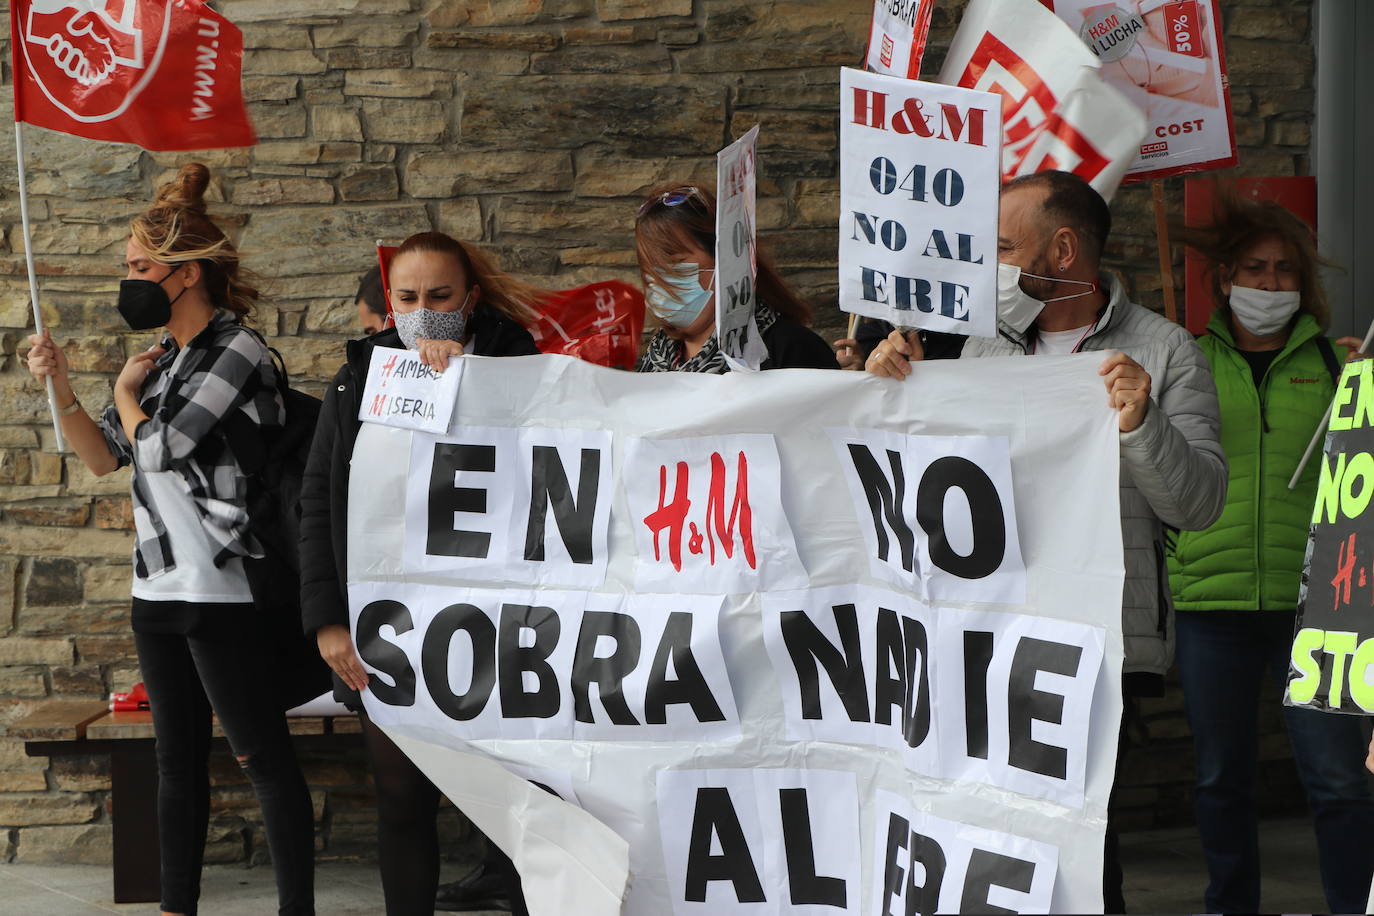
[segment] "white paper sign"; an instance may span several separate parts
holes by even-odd
[[[1019,545],[1008,443],[1004,437],[941,437],[904,435],[882,430],[827,429],[846,472],[845,478],[856,503],[870,508],[862,528],[873,574],[930,599],[972,600],[1018,604],[1025,600],[1025,573]]]
[[[631,439],[626,448],[626,470],[623,480],[638,553],[635,580],[636,590],[727,594],[777,588],[803,588],[809,581],[800,560],[783,504],[780,463],[774,438],[764,435],[678,439]]]
[[[788,913],[809,916],[861,911],[860,801],[854,773],[811,769],[664,770],[657,775],[657,796],[666,876],[674,892],[673,916]]]
[[[358,417],[359,421],[442,434],[448,427],[453,413],[465,362],[462,358],[451,359],[448,368],[440,373],[425,365],[415,351],[392,348],[374,347]]]
[[[872,17],[866,57],[866,67],[873,72],[913,79],[918,78],[935,0],[874,0]]]
[[[1101,78],[1101,63],[1070,28],[1036,0],[970,0],[940,73],[939,82],[997,93],[1002,97],[1003,128],[1002,172],[1005,179],[1053,168],[1072,172],[1090,183],[1108,202],[1136,157],[1146,130],[1146,117],[1133,102]]]
[[[756,189],[757,177],[756,150],[759,127],[755,127],[717,154],[717,202],[714,287],[715,291],[716,333],[721,351],[732,370],[757,370],[768,354],[760,337],[754,315],[756,296]]]
[[[977,828],[922,812],[907,800],[888,792],[877,792],[874,845],[883,852],[882,881],[873,883],[872,913],[888,916],[898,913],[920,913],[1051,912],[1052,893],[1059,865],[1059,851],[1055,846],[992,830]]]
[[[841,70],[841,195],[839,263],[840,306],[843,310],[887,321],[899,327],[914,327],[988,338],[996,334],[996,282],[1001,106],[994,94],[884,76],[847,68]]]
[[[533,916],[562,916],[572,898],[591,916],[797,912],[892,916],[913,909],[1100,912],[1103,835],[1120,719],[1122,552],[1118,504],[1119,434],[1092,357],[920,362],[904,383],[853,373],[800,370],[716,375],[619,373],[562,356],[471,360],[451,432],[443,437],[364,423],[354,446],[348,510],[350,627],[370,684],[362,699],[370,716],[518,863]],[[875,511],[894,553],[910,526],[910,570],[879,557]],[[856,488],[852,446],[865,448],[881,470]],[[584,559],[604,550],[604,572],[576,583]],[[987,553],[992,520],[1003,534],[1000,550]]]

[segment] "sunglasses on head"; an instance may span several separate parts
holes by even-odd
[[[643,218],[654,206],[676,207],[694,198],[704,202],[699,189],[692,186],[684,186],[650,198],[641,205],[638,212],[638,218]]]

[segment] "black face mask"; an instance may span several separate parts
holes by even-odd
[[[161,283],[143,279],[121,280],[117,308],[131,330],[141,331],[165,326],[170,319],[172,304],[184,294],[185,289],[174,299],[170,299]],[[179,266],[171,269],[162,279],[164,281],[178,270]]]

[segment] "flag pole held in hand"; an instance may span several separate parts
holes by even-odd
[[[15,120],[15,139],[22,232],[31,302],[36,333],[41,335],[44,330],[35,271],[28,204],[22,122]],[[62,432],[52,376],[47,376],[46,381],[46,394],[55,436],[55,448],[58,453],[66,451],[66,443]]]

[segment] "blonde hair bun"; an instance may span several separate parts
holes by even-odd
[[[207,209],[204,197],[209,184],[210,172],[206,166],[197,162],[182,165],[174,178],[159,188],[153,206],[158,207],[169,207],[199,213],[205,213]]]

